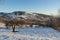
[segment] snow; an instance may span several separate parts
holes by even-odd
[[[53,29],[49,27],[48,28],[44,27],[34,28],[17,28],[15,29],[19,32],[10,32],[13,30],[11,28],[7,29],[6,30],[3,26],[3,28],[0,28],[0,40],[60,40],[60,32],[58,32],[58,31]]]
[[[3,29],[5,28],[0,29],[0,40],[60,40],[60,32],[57,31],[51,28],[45,28],[39,27],[41,28],[16,28],[17,31],[20,31],[18,32],[14,32],[14,33],[10,31],[12,31],[11,27],[10,29]]]
[[[5,24],[4,23],[0,23],[0,27],[5,27]]]

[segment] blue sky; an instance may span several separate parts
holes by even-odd
[[[17,11],[21,11],[34,12],[44,13],[45,14],[56,13],[57,11],[60,7],[60,0],[3,0],[1,1],[0,2],[0,12],[8,12]]]

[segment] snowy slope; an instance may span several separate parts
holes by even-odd
[[[16,33],[10,32],[13,30],[11,28],[9,29],[0,28],[0,40],[60,40],[60,32],[57,31],[51,28],[45,28],[42,27],[38,28],[16,28],[17,31],[20,31],[18,32],[14,32]]]
[[[22,12],[21,11],[12,12],[12,13],[4,13],[3,11],[2,13],[0,12],[0,16],[4,17],[4,19],[13,19],[16,18],[18,19],[22,17],[23,19],[37,20],[37,21],[45,21],[45,20],[49,20],[49,18],[47,19],[47,18],[45,18],[43,16],[46,16],[44,14],[40,15],[39,13],[37,14],[38,13],[34,14],[34,13],[27,13],[27,12],[23,12],[23,11]],[[42,18],[43,20],[41,20]],[[39,14],[39,15],[38,14]],[[43,16],[42,15],[43,15]],[[38,16],[38,17],[37,16]]]
[[[1,24],[0,22],[0,35],[0,40],[60,40],[60,32],[57,31],[51,28],[41,28],[43,27],[37,28],[16,28],[17,31],[20,31],[18,32],[14,32],[16,33],[10,32],[12,31],[11,27],[10,29],[6,29],[5,26],[4,25],[6,24]],[[46,18],[42,17],[37,16],[39,17],[35,16],[38,14],[28,14],[28,13],[21,15],[16,15],[12,13],[11,14],[7,14],[7,15],[5,13],[4,17],[7,18],[9,18],[6,16],[8,16],[12,18],[10,19],[17,18],[21,17],[25,19],[30,19],[44,21],[49,20],[49,17]],[[1,28],[1,27],[5,27],[4,28]],[[1,15],[3,15],[2,13]],[[39,20],[39,18],[40,18],[40,19]]]

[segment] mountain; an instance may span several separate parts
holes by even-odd
[[[33,21],[33,25],[36,21],[38,25],[39,23],[42,24],[47,24],[47,23],[50,19],[52,16],[42,14],[38,13],[28,13],[24,11],[13,11],[15,12],[8,13],[0,12],[0,17],[3,17],[5,21],[6,20],[9,20],[7,19],[11,20],[15,19],[16,20],[24,20],[28,21],[32,23]]]
[[[47,15],[40,13],[31,13],[23,11],[13,11],[15,12],[8,13],[0,12],[0,22],[7,22],[12,21],[17,23],[18,21],[19,24],[23,24],[32,25],[30,26],[34,25],[45,26],[43,27],[47,26],[45,27],[51,27],[55,29],[59,29],[60,31],[60,20],[59,22],[60,18],[55,17],[48,15]]]
[[[0,16],[4,16],[3,17],[8,19],[9,17],[13,18],[17,18],[18,20],[18,18],[27,19],[39,20],[41,19],[39,18],[43,19],[46,15],[47,18],[47,15],[36,13],[29,13],[22,11],[17,11],[10,13],[6,13],[0,12]]]
[[[15,12],[8,13],[0,12],[0,17],[1,17],[5,20],[22,20],[26,21],[27,24],[36,25],[45,25],[43,26],[47,25],[45,26],[51,25],[49,23],[51,19],[50,20],[51,16],[42,14],[40,13],[30,13],[23,11],[13,11]]]

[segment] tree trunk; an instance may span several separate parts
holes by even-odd
[[[15,25],[12,26],[13,31],[11,32],[16,32],[15,29]]]

